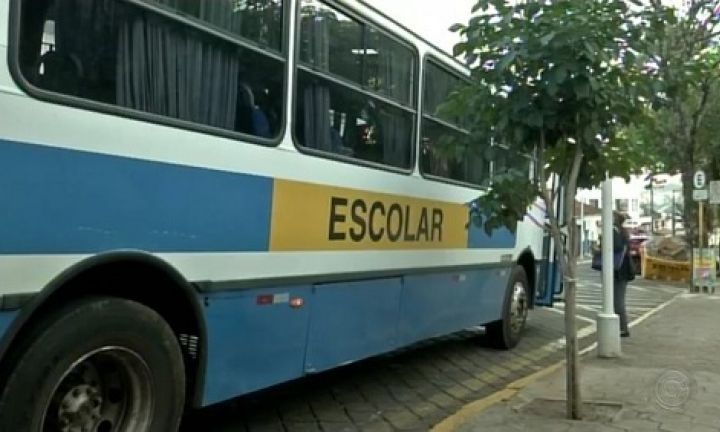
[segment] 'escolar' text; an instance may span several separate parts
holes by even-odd
[[[409,242],[442,242],[443,210],[436,208],[414,208],[408,205],[393,203],[387,206],[381,201],[367,202],[361,199],[357,199],[350,202],[347,198],[337,197],[331,197],[329,221],[329,241],[343,241],[349,238],[355,242],[360,242],[368,238],[375,243],[386,239],[392,242],[404,241]]]

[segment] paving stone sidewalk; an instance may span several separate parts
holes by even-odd
[[[631,330],[631,338],[622,340],[623,356],[617,359],[599,359],[593,351],[583,358],[582,375],[582,390],[588,417],[582,421],[564,420],[565,369],[561,369],[533,383],[509,400],[496,405],[468,419],[455,430],[462,432],[491,430],[497,432],[530,430],[538,432],[547,431],[645,431],[690,432],[720,431],[720,296],[703,294],[683,294],[665,308]]]

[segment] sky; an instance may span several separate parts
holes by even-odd
[[[477,0],[364,0],[405,25],[439,47],[451,52],[453,47],[458,41],[457,35],[447,31],[450,26],[458,22],[465,23],[469,20],[471,8]],[[664,0],[665,4],[677,7],[682,4],[685,0]]]
[[[471,9],[477,0],[366,0],[366,1],[408,27],[439,47],[451,53],[453,45],[459,41],[457,34],[447,31],[450,26],[458,22],[466,23],[469,19]]]

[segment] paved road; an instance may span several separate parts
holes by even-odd
[[[635,319],[653,309],[678,292],[678,286],[665,284],[654,281],[646,281],[638,276],[637,280],[629,283],[626,299],[626,305],[630,321]],[[602,289],[600,273],[591,269],[586,264],[580,266],[577,298],[578,314],[594,320],[598,311],[602,310]],[[557,303],[553,309],[563,311],[563,303]]]
[[[399,352],[371,359],[326,373],[316,375],[191,414],[181,432],[308,431],[424,431],[469,402],[491,394],[511,382],[562,359],[563,310],[561,301],[553,308],[538,308],[530,313],[525,337],[513,351],[499,351],[485,346],[481,331],[473,330],[422,343]],[[594,317],[601,304],[599,276],[586,265],[581,265],[578,293],[578,327],[582,348],[594,342]],[[628,307],[632,320],[668,300],[684,288],[639,280],[632,284],[628,292]]]

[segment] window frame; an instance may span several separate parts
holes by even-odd
[[[299,43],[301,39],[302,0],[294,0],[297,6],[296,10],[294,39],[294,50],[292,74],[293,87],[292,98],[292,120],[291,134],[293,144],[297,151],[306,155],[337,161],[344,163],[400,174],[410,175],[414,172],[417,161],[418,136],[417,121],[420,115],[420,103],[416,95],[421,81],[419,74],[421,58],[417,46],[390,31],[375,21],[341,4],[335,0],[316,0],[319,2],[341,13],[365,26],[371,26],[385,36],[410,49],[414,57],[413,71],[415,78],[410,91],[413,107],[405,105],[391,98],[364,88],[348,79],[310,66],[300,61]],[[410,146],[410,159],[408,168],[399,167],[303,146],[300,142],[297,132],[297,125],[295,121],[299,100],[298,96],[299,76],[301,71],[332,82],[368,97],[415,115],[412,124],[412,134]]]
[[[437,117],[424,113],[425,91],[425,85],[429,68],[425,67],[426,64],[432,63],[437,67],[458,78],[462,81],[469,82],[469,78],[448,66],[436,55],[432,53],[428,53],[423,56],[423,65],[421,97],[419,112],[423,113],[419,116],[418,169],[421,176],[425,179],[442,183],[465,187],[480,191],[488,191],[489,187],[465,181],[458,180],[427,173],[423,168],[419,147],[421,144],[424,122],[426,120],[454,130],[461,133],[467,133],[468,131],[458,126]],[[488,179],[492,182],[492,161],[488,161],[487,167]]]
[[[254,135],[152,113],[51,91],[36,86],[27,80],[20,68],[20,48],[22,4],[33,0],[10,0],[9,26],[8,61],[10,74],[18,87],[29,96],[37,100],[67,107],[120,117],[133,120],[227,138],[246,143],[261,145],[267,147],[278,147],[286,136],[288,121],[287,114],[290,59],[288,54],[290,41],[290,5],[293,0],[283,0],[282,9],[283,13],[281,53],[269,48],[265,49],[238,35],[231,35],[212,26],[203,26],[202,21],[176,13],[169,9],[143,0],[112,0],[117,2],[140,8],[214,37],[261,55],[265,55],[275,60],[283,63],[282,108],[280,114],[280,127],[276,136],[272,138],[263,138]]]

